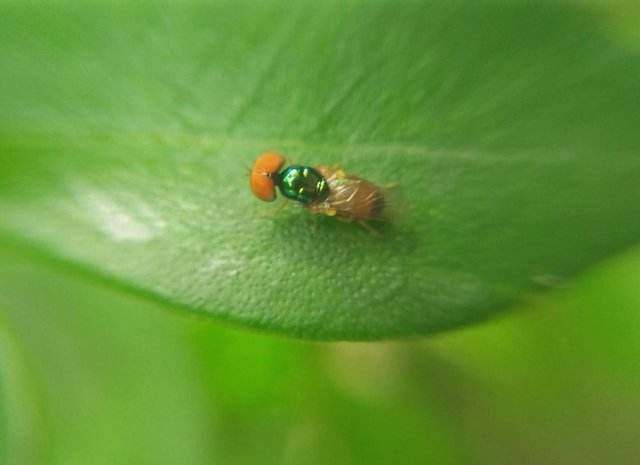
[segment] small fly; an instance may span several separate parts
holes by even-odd
[[[371,221],[391,221],[398,217],[394,207],[397,202],[392,202],[390,192],[395,184],[381,186],[360,177],[347,174],[340,168],[321,165],[315,166],[291,165],[283,169],[286,160],[281,154],[274,152],[266,152],[255,161],[250,174],[250,186],[255,196],[264,201],[269,202],[276,200],[276,185],[286,200],[281,209],[285,206],[288,200],[296,201],[313,213],[322,213],[345,222],[357,222],[374,234],[379,233],[366,222]]]

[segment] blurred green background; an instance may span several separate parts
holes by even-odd
[[[261,75],[226,79],[245,67],[269,71],[269,56],[291,57],[266,41],[267,55],[233,34],[239,27],[258,35],[276,23],[285,1],[260,9],[252,1],[241,1],[242,22],[234,22],[234,2],[217,2],[225,37],[214,37],[196,8],[181,16],[181,3],[209,5],[198,1],[174,2],[170,13],[147,4],[138,11],[153,13],[140,29],[127,1],[4,2],[10,14],[0,19],[0,162],[0,327],[0,465],[195,464],[227,465],[384,464],[640,464],[640,249],[627,249],[637,235],[638,216],[624,214],[635,209],[638,135],[638,94],[624,96],[636,83],[636,60],[640,38],[640,6],[634,1],[577,0],[546,8],[535,2],[481,1],[468,16],[461,0],[452,9],[437,0],[421,11],[429,21],[463,17],[470,28],[487,5],[512,8],[483,20],[518,38],[519,24],[528,25],[528,40],[509,42],[509,53],[486,56],[512,73],[529,72],[525,81],[497,75],[471,45],[484,53],[503,40],[486,29],[480,34],[492,47],[443,26],[436,62],[452,66],[441,75],[451,77],[451,96],[437,86],[422,94],[401,89],[380,98],[380,108],[357,117],[376,90],[356,81],[339,90],[355,100],[317,127],[298,116],[319,109],[335,88],[285,85],[298,76],[323,74],[327,62],[302,59],[281,75],[281,87],[260,89]],[[416,300],[411,313],[383,301],[373,321],[376,334],[412,333],[411,319],[433,308],[440,321],[426,318],[425,331],[466,322],[499,309],[489,303],[518,300],[513,307],[489,320],[425,338],[365,343],[314,343],[232,328],[198,314],[203,307],[215,313],[228,296],[209,282],[193,282],[187,272],[201,253],[219,250],[220,230],[275,253],[309,225],[294,211],[273,236],[256,233],[260,209],[249,196],[219,188],[240,152],[248,160],[269,140],[300,151],[314,152],[310,139],[330,161],[352,160],[381,173],[396,166],[372,141],[394,152],[392,135],[413,144],[397,170],[420,213],[408,231],[424,239],[411,260],[394,262],[398,272],[424,281],[401,298],[451,304],[451,314]],[[107,198],[122,186],[139,191],[172,219],[173,234],[160,244],[108,242],[68,201],[68,180],[95,181]],[[403,251],[411,234],[386,233],[387,242],[373,242],[358,231],[330,223],[307,243],[322,258],[331,245],[348,243],[380,273],[359,276],[371,289],[383,289],[389,275],[380,247]],[[280,275],[266,262],[232,265],[253,272],[234,302],[237,321],[293,334],[322,335],[322,317],[307,322],[302,311],[270,328],[272,305],[248,318],[261,277],[279,283]],[[380,66],[365,46],[412,43],[401,25],[412,21],[411,8],[395,16],[375,2],[346,1],[346,12],[364,5],[377,25],[389,14],[397,28],[389,37],[353,34],[362,50],[340,43],[365,66]],[[462,274],[424,276],[432,261],[475,269],[492,287],[482,293]],[[422,84],[411,65],[423,50],[417,45],[410,54],[388,57],[407,66],[387,69],[389,81]],[[188,51],[208,53],[208,40],[229,45],[220,68],[199,67]],[[257,81],[258,95],[227,134],[222,130],[233,110],[246,105],[230,89],[251,90]],[[143,33],[147,50],[156,51],[153,72],[166,68],[168,75],[155,81],[134,47],[137,32]],[[428,168],[431,199],[421,197],[423,151],[432,144],[440,148]],[[270,92],[293,96],[278,116],[262,111]],[[512,217],[523,219],[501,239],[493,241],[494,219]],[[360,264],[335,246],[338,268],[350,279]],[[561,271],[535,276],[548,291],[531,292],[530,273],[540,264]],[[174,211],[174,199],[200,202],[213,210]],[[323,52],[327,43],[320,41],[294,43],[294,58],[304,57],[309,43]],[[191,80],[209,79],[208,85],[189,89],[172,85],[184,74]],[[475,240],[487,255],[455,255]],[[313,2],[299,2],[294,19],[316,12]],[[209,223],[230,213],[240,230]],[[180,39],[175,49],[165,49],[166,37],[154,31],[172,32]],[[451,208],[446,214],[429,216],[434,199]],[[340,153],[351,136],[366,150]],[[550,42],[540,44],[536,31],[542,17]],[[235,286],[240,280],[231,271],[216,284]],[[468,161],[487,154],[496,154],[478,169]],[[511,199],[520,195],[531,208],[526,215]],[[331,334],[363,335],[348,324]],[[340,299],[320,286],[315,299]],[[467,79],[466,68],[483,71],[481,80]],[[341,28],[321,15],[314,26]],[[344,298],[333,310],[350,311],[353,305]],[[122,21],[126,35],[105,32]],[[462,294],[488,306],[465,306]],[[594,58],[594,68],[581,79],[583,66]],[[104,75],[105,63],[116,64],[113,77]],[[459,53],[457,60],[439,60],[451,50]],[[585,109],[611,109],[585,118]],[[563,40],[561,54],[553,55],[555,40]],[[201,104],[207,99],[228,103],[219,107]],[[334,77],[350,61],[335,62]],[[398,95],[406,100],[385,114]],[[91,29],[87,43],[73,41]],[[453,232],[462,239],[448,250]],[[541,164],[539,156],[562,154]],[[184,66],[169,67],[167,56]],[[540,14],[528,21],[527,8]],[[556,73],[568,59],[571,69]],[[523,238],[531,247],[519,253]],[[269,125],[277,116],[287,123]],[[281,139],[291,129],[292,140]]]
[[[608,262],[561,289],[543,297],[536,297],[499,319],[422,340],[372,343],[309,343],[223,328],[213,323],[175,315],[138,298],[113,291],[74,274],[53,269],[48,265],[18,260],[4,250],[0,272],[1,464],[371,464],[394,463],[454,464],[637,464],[640,456],[640,253],[639,249]]]

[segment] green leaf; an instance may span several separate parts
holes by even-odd
[[[601,15],[583,5],[559,6],[551,2],[461,1],[271,2],[183,2],[174,4],[103,2],[98,6],[61,2],[53,7],[13,3],[0,5],[0,237],[5,243],[31,250],[180,308],[233,323],[299,337],[323,339],[369,339],[430,333],[484,318],[537,288],[560,282],[610,254],[634,244],[640,236],[640,91],[640,58],[636,42],[613,32],[614,15]],[[256,200],[247,188],[246,169],[261,152],[274,149],[302,164],[333,164],[378,183],[398,182],[410,214],[404,221],[380,226],[380,238],[355,225],[320,217],[315,235],[310,213],[293,206],[269,220],[259,216],[271,207]]]

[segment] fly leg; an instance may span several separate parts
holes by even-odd
[[[289,199],[285,199],[285,200],[281,205],[281,206],[275,209],[272,209],[268,211],[264,212],[263,212],[259,215],[263,218],[266,218],[278,215],[286,206],[289,202]]]
[[[379,231],[378,231],[365,221],[363,220],[355,220],[358,224],[368,231],[372,236],[379,236],[381,235]],[[348,223],[352,223],[354,222],[354,218],[345,216],[335,216],[336,219],[342,222]]]
[[[381,234],[379,231],[374,228],[364,220],[358,220],[357,222],[363,227],[373,236],[380,236]]]

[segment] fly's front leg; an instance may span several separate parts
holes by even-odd
[[[285,199],[285,201],[284,201],[279,208],[269,210],[269,211],[263,212],[259,215],[263,218],[266,218],[278,215],[288,204],[289,203],[289,199]]]

